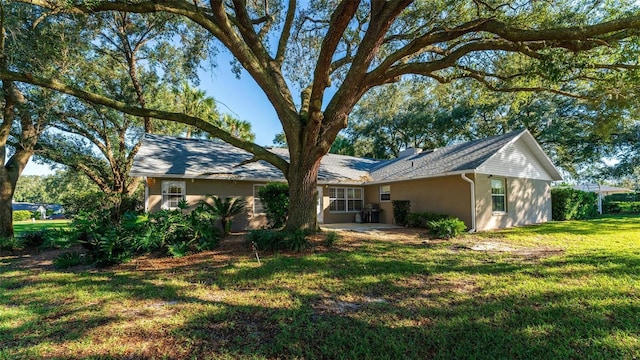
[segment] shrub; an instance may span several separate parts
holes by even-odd
[[[234,198],[228,197],[224,200],[217,196],[209,195],[208,197],[212,200],[212,204],[203,200],[198,203],[198,211],[211,214],[211,220],[219,218],[222,226],[223,235],[228,235],[231,230],[232,221],[235,216],[241,214],[247,206],[246,200],[239,198]]]
[[[615,214],[621,213],[628,214],[635,214],[640,213],[640,202],[620,202],[616,201],[614,202],[605,203],[603,206],[604,213]]]
[[[27,231],[22,233],[19,239],[19,241],[23,247],[33,248],[37,247],[41,247],[46,242],[48,230],[37,230],[35,231]]]
[[[394,220],[397,225],[403,226],[407,225],[407,220],[410,210],[410,200],[393,200],[392,203]]]
[[[268,230],[263,229],[249,232],[246,238],[249,243],[255,244],[256,250],[267,251],[273,251],[284,250],[298,252],[310,247],[310,244],[307,238],[308,233],[302,230],[290,231],[291,232]]]
[[[20,245],[18,239],[14,237],[0,237],[0,250],[14,250],[19,249]]]
[[[282,183],[269,183],[259,189],[259,195],[265,211],[269,228],[273,228],[277,229],[281,228],[285,225],[287,218],[289,199],[289,188],[288,184]]]
[[[455,237],[461,234],[466,230],[466,226],[463,221],[457,218],[448,218],[439,220],[429,221],[428,224],[429,232],[434,236],[439,238],[448,239]]]
[[[126,212],[117,220],[112,220],[113,209],[103,209],[92,211],[80,211],[73,220],[72,226],[80,244],[88,250],[88,257],[95,266],[106,266],[124,262],[137,255],[154,252],[158,252],[164,255],[181,256],[215,248],[219,242],[219,231],[211,214],[201,209],[196,209],[189,214],[182,211],[187,205],[183,203],[178,210],[164,210],[149,215],[132,212]]]
[[[567,220],[578,219],[578,220],[591,218],[598,215],[597,208],[597,194],[595,193],[582,191],[569,188],[555,188],[551,190],[552,206],[552,219],[562,221]]]
[[[428,228],[428,223],[431,221],[436,221],[449,218],[451,217],[449,215],[427,212],[421,212],[419,213],[409,213],[407,217],[407,225],[411,227]]]
[[[28,220],[32,218],[32,212],[27,210],[16,210],[18,211],[13,211],[12,215],[12,219],[14,222],[19,221],[23,221]]]
[[[43,244],[41,246],[42,249],[50,249],[67,248],[76,243],[75,231],[70,230],[55,228],[51,228],[46,230]]]
[[[70,252],[66,252],[61,254],[53,260],[53,264],[55,268],[60,269],[66,269],[75,266],[80,265],[85,263],[83,255],[75,251]]]
[[[332,247],[335,243],[339,241],[341,237],[338,233],[334,231],[331,231],[327,233],[324,241],[324,245],[327,247]]]
[[[310,247],[310,243],[306,236],[309,234],[302,230],[297,230],[293,231],[287,232],[285,234],[284,240],[282,244],[285,249],[291,251],[296,252],[300,252]]]
[[[605,196],[603,200],[604,203],[615,202],[636,202],[640,201],[640,193],[619,193],[617,194],[613,194]]]

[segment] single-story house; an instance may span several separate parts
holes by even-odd
[[[633,193],[634,191],[629,189],[611,186],[607,185],[603,185],[596,183],[586,183],[572,186],[573,189],[578,190],[589,192],[595,192],[598,196],[597,205],[598,211],[601,215],[603,212],[603,207],[602,203],[604,197],[614,194],[629,193]]]
[[[322,160],[318,178],[318,200],[317,213],[319,223],[335,223],[354,222],[367,207],[381,209],[373,219],[383,223],[393,223],[392,200],[410,200],[411,212],[434,212],[452,215],[462,219],[470,230],[483,230],[546,222],[551,219],[550,183],[563,178],[528,130],[524,130],[432,150],[406,149],[397,159],[379,160],[332,154],[326,155]],[[175,208],[180,200],[185,199],[192,208],[208,194],[224,197],[233,196],[246,198],[248,205],[246,213],[235,219],[233,230],[260,228],[266,221],[258,192],[259,188],[269,182],[286,182],[282,172],[264,161],[240,164],[253,156],[248,152],[217,140],[189,139],[147,134],[136,157],[130,175],[145,177],[145,208],[149,211]],[[286,148],[268,148],[274,153],[286,159],[290,156]]]
[[[62,205],[54,204],[38,204],[23,202],[18,202],[12,201],[12,211],[27,211],[34,212],[39,211],[41,219],[45,219],[48,212],[52,214],[63,214],[64,212]]]
[[[594,192],[603,197],[614,194],[629,193],[633,193],[634,191],[630,189],[617,187],[595,183],[586,183],[584,184],[576,185],[572,186],[573,189],[578,190],[589,192]]]

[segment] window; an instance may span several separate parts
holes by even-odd
[[[253,188],[253,214],[256,215],[265,214],[264,207],[259,194],[259,189],[263,188],[266,185],[260,184],[261,185],[256,184]]]
[[[391,190],[390,185],[382,185],[379,187],[380,195],[380,201],[382,202],[391,200]]]
[[[506,192],[505,179],[491,179],[491,184],[492,206],[492,212],[506,212]]]
[[[362,210],[364,201],[363,196],[363,188],[329,188],[329,198],[330,202],[329,206],[329,210],[333,212],[354,212]]]
[[[186,185],[185,181],[162,181],[162,208],[170,210],[178,209],[178,204],[183,200],[185,200],[186,190]]]

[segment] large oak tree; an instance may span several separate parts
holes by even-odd
[[[282,170],[290,186],[289,228],[316,229],[315,207],[317,176],[321,158],[328,152],[339,131],[347,126],[348,116],[360,98],[371,88],[397,81],[407,75],[426,76],[441,82],[450,82],[459,79],[473,79],[496,91],[545,91],[569,95],[613,72],[618,72],[637,65],[637,60],[615,59],[606,56],[609,50],[627,46],[633,48],[640,24],[637,5],[620,2],[613,8],[599,1],[516,2],[482,1],[354,1],[310,1],[301,6],[296,0],[251,2],[239,0],[201,2],[197,0],[135,1],[77,1],[25,0],[25,2],[51,10],[52,16],[63,11],[90,15],[108,11],[124,11],[144,14],[165,13],[177,14],[202,27],[233,55],[236,63],[254,79],[275,109],[283,128],[290,154],[289,162],[255,144],[235,137],[223,130],[196,117],[134,106],[94,93],[78,84],[4,69],[0,72],[1,79],[25,82],[57,90],[137,116],[161,118],[196,126],[229,143],[255,154],[253,161],[266,160]]]
[[[2,79],[0,102],[1,111],[0,126],[0,237],[13,237],[12,210],[12,199],[20,175],[36,150],[37,142],[39,137],[54,117],[62,96],[58,93],[45,88],[38,88],[25,83],[18,83],[8,79]],[[74,21],[67,17],[55,19],[42,17],[43,10],[22,4],[2,1],[0,5],[0,68],[4,71],[13,71],[20,70],[30,73],[36,72],[43,76],[66,76],[78,52],[82,50],[81,32],[73,30]],[[36,22],[40,22],[42,26],[36,27],[31,26]]]

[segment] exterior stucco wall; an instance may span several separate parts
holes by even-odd
[[[351,223],[355,222],[356,212],[333,212],[329,210],[330,201],[329,192],[329,187],[348,188],[360,188],[364,190],[366,187],[355,185],[319,185],[322,189],[323,196],[322,197],[322,223],[330,224],[331,223]],[[366,194],[365,194],[364,202],[366,205],[367,201]]]
[[[541,223],[551,220],[551,208],[550,181],[544,180],[540,180],[505,177],[506,181],[506,197],[507,209],[506,213],[492,213],[492,207],[491,188],[489,175],[479,174],[476,177],[476,206],[477,210],[476,227],[478,231]]]
[[[431,212],[447,214],[457,217],[464,221],[467,227],[471,227],[471,218],[470,185],[458,175],[434,178],[411,180],[384,184],[368,185],[365,190],[365,203],[375,202],[380,204],[381,211],[380,221],[386,223],[393,223],[393,210],[391,201],[395,200],[409,200],[411,205],[411,212]],[[386,202],[380,202],[379,185],[391,185],[391,200]]]
[[[246,211],[236,216],[233,221],[232,226],[232,231],[241,231],[247,229],[256,229],[266,225],[266,217],[262,215],[253,216],[253,190],[254,184],[262,184],[253,182],[241,181],[196,179],[150,178],[146,181],[149,187],[148,208],[150,212],[160,211],[162,202],[162,181],[185,181],[186,187],[186,200],[190,210],[195,208],[200,200],[206,199],[209,194],[218,196],[223,198],[228,197],[244,197],[248,203]]]

